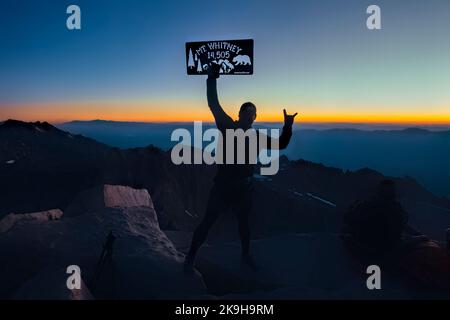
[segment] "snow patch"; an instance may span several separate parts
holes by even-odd
[[[307,197],[308,196],[323,203],[333,207],[337,207],[335,206],[337,205],[329,201],[314,195],[310,193],[307,193]]]
[[[196,214],[192,214],[187,210],[185,210],[185,213],[191,217],[194,218],[198,218],[198,215]]]
[[[301,193],[299,192],[298,192],[293,189],[288,189],[288,191],[298,196],[303,197],[305,196]]]

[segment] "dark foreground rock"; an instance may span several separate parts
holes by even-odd
[[[209,242],[200,249],[197,261],[197,266],[202,275],[210,293],[225,299],[412,299],[450,299],[450,293],[434,288],[425,288],[412,278],[408,270],[397,270],[391,266],[387,269],[381,264],[381,290],[368,290],[366,283],[369,276],[366,272],[369,265],[356,258],[345,246],[339,234],[327,233],[310,233],[306,234],[290,234],[255,240],[251,244],[252,252],[258,268],[256,272],[246,267],[241,265],[239,241],[232,241],[223,243]],[[187,250],[184,239],[189,238],[188,234],[181,232],[170,232],[169,236],[181,251]]]
[[[9,230],[0,234],[0,284],[0,298],[31,298],[35,296],[32,291],[39,287],[41,297],[61,299],[74,297],[69,290],[63,288],[68,277],[61,274],[69,265],[79,265],[84,282],[94,298],[137,299],[185,298],[200,296],[206,292],[202,279],[198,274],[187,277],[181,272],[182,268],[183,254],[179,252],[159,227],[157,216],[147,192],[119,186],[105,186],[102,193],[98,188],[94,188],[91,195],[86,191],[81,199],[89,199],[81,204],[74,203],[73,207],[84,209],[72,217],[62,216],[60,220],[20,220]],[[92,280],[107,236],[111,230],[115,236],[112,262],[106,264],[96,279]]]

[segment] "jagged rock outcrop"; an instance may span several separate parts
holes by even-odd
[[[7,215],[0,220],[0,233],[8,231],[11,228],[18,222],[21,221],[32,220],[44,222],[46,221],[59,219],[63,216],[63,212],[59,209],[52,209],[52,210],[23,214],[17,214],[11,213]]]
[[[198,221],[187,214],[186,210],[194,216],[202,213],[206,204],[205,198],[209,191],[214,171],[212,166],[204,165],[188,166],[184,165],[178,166],[172,163],[170,153],[153,146],[123,150],[111,147],[88,138],[61,130],[47,123],[37,122],[29,123],[13,120],[9,120],[0,125],[0,193],[2,197],[0,204],[0,218],[11,212],[22,213],[47,210],[53,208],[62,208],[65,214],[72,215],[65,209],[79,193],[97,186],[106,184],[130,186],[139,189],[145,188],[151,196],[162,228],[181,230],[194,228]]]
[[[19,290],[22,296],[27,296],[24,285],[26,280],[34,278],[40,283],[39,274],[45,273],[42,277],[47,278],[48,268],[59,266],[79,265],[83,277],[94,298],[134,299],[183,298],[202,295],[206,290],[199,274],[188,277],[182,272],[183,256],[160,229],[157,218],[151,199],[146,190],[140,190],[119,186],[103,186],[86,192],[79,199],[89,199],[93,202],[82,202],[86,210],[74,216],[65,216],[61,219],[44,222],[33,220],[25,220],[17,224],[7,232],[0,234],[0,284],[0,297],[7,298]],[[112,262],[104,268],[94,283],[92,281],[106,237],[111,230],[116,238],[114,245]],[[49,288],[43,288],[45,297],[45,289],[60,288],[60,282],[49,284]],[[58,282],[61,277],[49,278]]]
[[[134,189],[128,186],[110,185],[106,184],[81,192],[66,209],[66,215],[71,216],[108,208],[115,208],[120,207],[125,208],[142,206],[151,208],[154,213],[154,206],[149,194],[146,189]]]

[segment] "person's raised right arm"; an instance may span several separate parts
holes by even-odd
[[[228,116],[221,106],[218,99],[217,88],[217,78],[219,77],[219,73],[217,68],[215,64],[211,64],[208,69],[207,88],[207,95],[208,105],[215,119],[216,124],[219,129],[224,129],[232,127],[233,122],[232,117]]]

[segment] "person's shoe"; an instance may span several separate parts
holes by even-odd
[[[250,254],[246,254],[241,257],[241,265],[249,267],[252,271],[257,271],[258,268],[257,267],[254,259]]]

